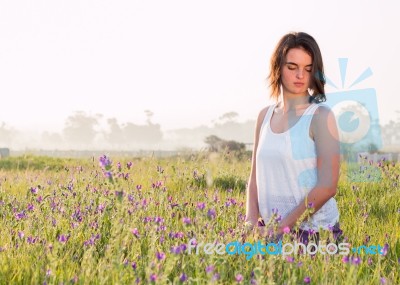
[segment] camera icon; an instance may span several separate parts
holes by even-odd
[[[381,172],[367,161],[362,165],[358,164],[357,160],[359,153],[366,152],[375,152],[382,148],[382,141],[377,102],[376,92],[374,88],[349,90],[341,90],[326,76],[326,83],[339,91],[326,94],[327,101],[323,103],[330,108],[335,116],[339,135],[340,149],[342,157],[346,162],[346,175],[349,182],[375,182],[380,180],[381,176]],[[305,151],[304,144],[309,143],[303,135],[303,137],[293,132],[290,137],[292,144],[292,155],[294,159],[299,160],[315,157],[315,153]],[[339,65],[343,89],[346,75],[347,64],[348,58],[339,58]],[[348,87],[351,88],[372,75],[372,69],[368,68]],[[310,175],[306,172],[301,174],[298,180],[301,185],[308,184]]]
[[[375,152],[382,148],[382,141],[376,92],[374,88],[346,90],[326,94],[327,100],[325,104],[329,106],[335,115],[336,120],[339,133],[340,147],[342,157],[347,161],[347,179],[351,182],[375,182],[381,180],[381,172],[375,167],[364,161],[362,166],[357,163],[359,154],[364,152]],[[339,58],[339,64],[342,81],[342,87],[344,87],[348,58]],[[350,86],[350,88],[372,75],[371,69],[367,68]],[[333,83],[327,80],[327,84],[337,88]]]
[[[335,115],[338,129],[341,148],[341,152],[346,155],[352,153],[370,151],[376,151],[382,147],[381,133],[379,123],[379,117],[375,89],[371,88],[366,89],[338,92],[330,93],[326,94],[327,100],[324,104],[328,105]]]

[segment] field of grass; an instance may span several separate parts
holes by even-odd
[[[187,244],[193,237],[198,241],[227,243],[241,239],[243,222],[245,217],[245,188],[250,169],[249,157],[238,158],[229,153],[215,154],[200,153],[186,156],[157,159],[153,157],[122,159],[111,157],[84,159],[62,159],[28,156],[0,160],[0,284],[210,284],[400,284],[400,165],[386,162],[369,165],[370,174],[361,166],[352,167],[362,176],[382,177],[374,182],[352,182],[345,179],[349,171],[346,165],[342,165],[337,200],[341,216],[341,225],[346,241],[352,245],[380,245],[384,247],[383,254],[351,253],[347,256],[339,255],[257,255],[248,260],[245,255],[192,254],[188,254]],[[249,241],[256,241],[258,236],[250,236]]]

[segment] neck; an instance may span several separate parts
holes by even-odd
[[[279,103],[284,113],[285,112],[301,109],[309,105],[309,95],[307,94],[303,96],[299,95],[293,96],[285,96],[285,94],[283,94],[282,99]]]

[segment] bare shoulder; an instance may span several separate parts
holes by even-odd
[[[257,122],[257,126],[261,126],[262,122],[263,122],[267,112],[268,112],[268,110],[270,106],[267,106],[260,110],[260,111],[258,115]]]
[[[335,117],[334,114],[330,107],[327,105],[322,103],[318,104],[318,105],[313,117],[312,124],[318,124],[316,125],[325,124],[333,119],[334,121]]]
[[[335,116],[333,112],[330,107],[325,104],[321,103],[319,103],[317,108],[312,119],[311,123],[310,130],[312,137],[319,136],[317,135],[323,136],[327,135],[328,132],[331,136],[337,137],[338,136]]]

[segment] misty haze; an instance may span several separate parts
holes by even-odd
[[[77,111],[66,118],[64,128],[59,131],[44,131],[40,133],[30,133],[21,131],[2,121],[0,127],[0,147],[8,148],[13,152],[47,150],[52,151],[56,150],[63,151],[69,150],[122,151],[159,150],[164,151],[199,150],[208,146],[205,142],[206,137],[213,135],[225,140],[232,140],[246,144],[249,149],[253,141],[255,121],[249,120],[242,122],[238,122],[239,113],[233,112],[225,113],[213,121],[212,126],[201,125],[190,128],[183,128],[163,131],[161,123],[153,122],[153,112],[149,110],[144,110],[147,119],[145,124],[138,124],[134,122],[121,122],[116,117],[108,118],[101,114],[91,115],[83,111]]]
[[[161,123],[153,122],[153,112],[149,110],[144,110],[147,119],[145,124],[138,124],[134,122],[121,122],[116,117],[108,118],[101,114],[91,115],[83,111],[77,111],[66,118],[64,128],[58,132],[50,131],[44,131],[40,133],[29,133],[21,131],[4,122],[0,123],[0,147],[10,149],[11,155],[15,152],[19,153],[23,152],[50,151],[96,151],[165,151],[200,150],[207,147],[206,138],[210,136],[216,136],[224,140],[230,140],[245,144],[248,150],[252,149],[254,134],[255,120],[249,120],[242,122],[238,121],[239,114],[233,111],[225,113],[213,121],[212,126],[201,125],[190,128],[183,128],[163,131]],[[383,147],[380,151],[398,152],[400,147],[400,115],[396,120],[392,120],[381,127]]]

